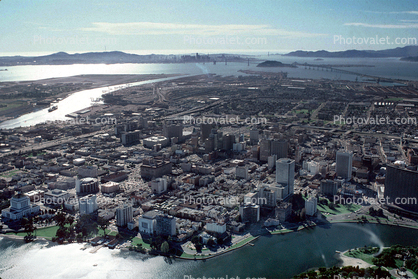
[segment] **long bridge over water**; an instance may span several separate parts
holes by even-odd
[[[302,63],[304,64],[297,63],[292,64],[301,67],[305,67],[305,69],[320,70],[325,71],[329,71],[338,73],[355,75],[357,76],[364,77],[376,80],[376,82],[383,81],[393,82],[395,80],[393,80],[389,78],[382,78],[375,76],[360,73],[352,71],[335,68],[339,66],[343,67],[347,67],[347,65],[328,65],[314,64]],[[350,65],[350,67],[372,67],[374,66],[364,65]]]

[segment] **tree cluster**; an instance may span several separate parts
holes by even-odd
[[[338,267],[335,266],[330,268],[321,267],[317,271],[313,270],[296,275],[292,278],[297,279],[307,279],[305,278],[314,279],[321,279],[336,278],[333,276],[339,276],[345,278],[355,278],[359,277],[370,278],[385,278],[387,277],[392,278],[389,272],[379,267],[375,268],[371,267],[366,269],[352,266]]]

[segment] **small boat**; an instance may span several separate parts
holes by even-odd
[[[48,109],[48,112],[50,112],[54,111],[58,109],[58,106],[56,105],[53,106]]]

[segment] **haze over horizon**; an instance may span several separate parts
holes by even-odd
[[[63,2],[48,0],[40,2],[30,2],[23,0],[5,0],[0,2],[1,18],[0,55],[31,54],[35,55],[48,54],[62,51],[70,53],[117,51],[140,54],[221,53],[285,53],[296,50],[314,50],[341,51],[350,49],[367,50],[375,50],[388,49],[410,45],[412,41],[395,43],[395,38],[414,38],[418,24],[418,11],[415,1],[360,1],[338,2],[327,0],[311,2],[307,1],[258,1],[254,2],[238,1],[231,2],[217,1],[207,2],[203,5],[193,1],[173,1],[159,0],[150,2],[95,0],[86,2],[78,0]],[[353,36],[369,42],[361,44],[347,43]],[[371,38],[390,38],[384,43],[372,43]]]

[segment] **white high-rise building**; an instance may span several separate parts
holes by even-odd
[[[83,197],[79,199],[79,205],[80,215],[83,215],[90,214],[98,210],[98,205],[96,201],[96,195],[94,195],[90,194],[90,195]]]
[[[295,161],[291,159],[285,158],[281,158],[276,161],[276,182],[280,184],[287,189],[285,189],[284,194],[285,196],[292,195],[294,192],[294,187],[295,165]]]
[[[312,161],[304,161],[303,164],[303,169],[309,172],[309,175],[315,175],[319,173],[319,166],[320,166],[318,162]]]
[[[226,223],[208,222],[206,225],[206,230],[210,232],[214,232],[220,234],[226,232]]]
[[[116,209],[116,222],[117,226],[125,226],[130,222],[133,220],[133,209],[131,204],[123,204]]]
[[[305,203],[306,215],[311,216],[315,215],[317,211],[317,199],[314,197],[310,197],[309,199],[305,200]]]
[[[348,152],[338,151],[336,154],[336,170],[337,176],[341,176],[343,178],[347,180],[351,180],[352,170],[352,166],[353,154],[352,152]]]

